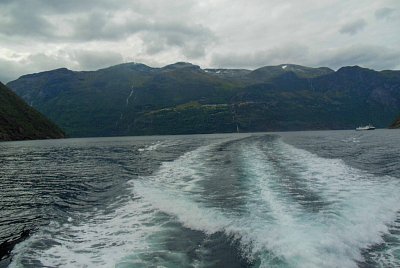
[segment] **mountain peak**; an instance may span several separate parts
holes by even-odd
[[[185,62],[178,62],[173,64],[167,65],[161,68],[161,69],[168,70],[187,69],[198,70],[200,69],[200,66],[192,64],[193,63]]]
[[[19,78],[23,78],[38,77],[44,76],[47,76],[57,74],[71,74],[75,72],[66,68],[57,68],[59,69],[55,69],[47,71],[46,71],[30,74],[24,75]]]
[[[325,67],[314,68],[293,64],[282,64],[275,66],[267,66],[256,69],[251,74],[252,77],[265,80],[268,80],[278,76],[283,75],[286,73],[291,72],[297,76],[303,78],[313,78],[335,72],[329,68]]]
[[[125,63],[119,64],[112,66],[100,69],[98,70],[103,70],[118,69],[122,69],[139,70],[146,70],[153,69],[153,68],[142,63],[132,62],[129,62]]]
[[[356,65],[352,66],[345,66],[338,69],[338,72],[349,71],[371,71],[371,69],[366,68]]]
[[[398,94],[399,83],[396,73],[381,73],[356,66],[342,68],[338,73],[326,68],[313,68],[292,64],[285,64],[264,67],[254,71],[237,69],[203,69],[190,63],[178,62],[161,68],[152,68],[148,71],[138,71],[140,64],[128,63],[99,71],[64,73],[69,71],[64,69],[46,76],[31,77],[10,82],[8,86],[34,107],[42,111],[67,131],[70,136],[97,136],[204,133],[236,131],[238,126],[243,131],[249,131],[352,128],[360,122],[370,122],[379,127],[388,126],[399,113],[400,98]]]
[[[337,70],[337,74],[344,76],[355,77],[355,76],[359,77],[365,75],[367,75],[369,78],[378,76],[378,74],[376,71],[366,68],[361,67],[357,65],[353,66],[349,66],[341,67],[341,68]]]

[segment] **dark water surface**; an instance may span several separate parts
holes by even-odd
[[[400,267],[400,130],[377,130],[364,132],[346,131],[296,132],[265,134],[240,134],[76,139],[0,143],[0,242],[17,240],[23,230],[31,230],[29,238],[17,243],[10,256],[0,262],[0,267],[130,267]]]

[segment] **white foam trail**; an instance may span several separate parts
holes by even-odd
[[[203,166],[202,155],[209,147],[202,147],[194,151],[189,152],[172,162],[165,162],[155,176],[146,177],[142,180],[130,180],[133,196],[137,197],[122,204],[110,204],[116,208],[111,214],[99,210],[92,213],[70,215],[73,219],[80,219],[72,221],[68,220],[62,225],[54,221],[50,226],[35,234],[29,239],[18,245],[13,252],[14,257],[10,267],[21,267],[26,259],[39,260],[43,266],[54,267],[59,266],[66,267],[117,267],[127,265],[134,265],[141,267],[148,265],[148,260],[142,260],[142,254],[167,251],[162,246],[162,242],[157,242],[152,238],[166,236],[170,227],[163,227],[167,222],[176,218],[186,226],[195,230],[205,230],[211,233],[222,229],[228,224],[217,212],[213,215],[211,210],[195,202],[189,202],[200,190],[197,184],[209,171]],[[165,252],[171,259],[178,258],[182,262],[184,257],[175,252]],[[143,149],[154,150],[162,144],[158,142]],[[51,240],[52,245],[44,249],[38,249],[37,244],[48,245]],[[165,212],[174,217],[160,215],[159,211]],[[180,196],[181,192],[186,194]]]
[[[140,182],[135,183],[135,188],[145,196],[145,200],[149,201],[154,208],[173,216],[184,226],[193,230],[202,231],[209,235],[225,229],[231,224],[229,220],[222,215],[219,211],[209,208],[198,202],[193,201],[187,194],[178,194],[178,191],[172,191],[156,187],[151,187],[147,184],[145,185]],[[185,187],[189,189],[193,187]]]
[[[308,228],[315,228],[311,219],[304,218],[300,217],[305,213],[300,206],[288,197],[282,194],[277,187],[277,183],[281,174],[277,173],[273,166],[265,157],[258,146],[245,146],[243,150],[244,167],[247,179],[252,186],[258,190],[258,194],[249,195],[247,200],[249,212],[248,217],[241,219],[240,226],[244,227],[242,231],[245,231],[242,239],[245,244],[251,245],[251,254],[255,257],[261,258],[261,267],[279,267],[282,265],[289,265],[289,267],[316,267],[319,265],[317,257],[308,255],[312,250],[314,241],[310,240]]]
[[[283,161],[285,161],[287,168],[294,172],[311,189],[320,194],[328,205],[312,219],[320,227],[315,229],[313,224],[309,234],[311,239],[316,241],[310,244],[319,248],[314,248],[316,256],[320,258],[324,267],[344,267],[357,267],[356,261],[363,261],[361,250],[375,244],[383,242],[382,235],[388,233],[388,226],[395,221],[400,208],[399,183],[391,177],[377,177],[347,166],[342,160],[332,159],[325,159],[303,150],[294,147],[280,141],[278,146]]]
[[[159,227],[155,225],[149,225],[148,223],[154,220],[157,216],[155,211],[147,204],[139,199],[135,199],[130,201],[122,207],[116,209],[113,213],[105,214],[101,210],[93,216],[87,214],[75,215],[75,217],[80,219],[79,223],[71,222],[60,225],[59,223],[53,222],[48,228],[36,233],[29,239],[18,245],[13,252],[15,255],[10,267],[19,267],[23,266],[21,261],[28,253],[30,258],[39,260],[44,267],[118,267],[118,263],[123,262],[125,257],[133,252],[141,253],[146,251],[149,246],[146,242],[146,237],[159,231]],[[31,245],[43,242],[45,244],[52,240],[54,244],[51,247],[44,250],[36,249],[32,249]]]
[[[139,148],[138,150],[139,152],[148,151],[153,151],[157,149],[159,147],[163,145],[163,143],[159,141],[155,142],[148,146],[143,148]]]
[[[249,257],[260,257],[262,267],[339,267],[357,267],[357,261],[362,261],[361,250],[371,245],[382,242],[382,234],[388,233],[387,225],[393,222],[396,218],[400,200],[397,194],[399,188],[397,183],[392,181],[382,182],[371,176],[349,167],[339,160],[323,159],[307,152],[282,143],[279,147],[280,154],[287,156],[279,159],[298,174],[301,180],[305,180],[311,190],[320,191],[328,205],[325,210],[313,213],[303,207],[298,203],[287,193],[282,192],[282,176],[265,154],[259,149],[260,145],[243,147],[244,166],[249,186],[254,189],[248,195],[247,203],[249,214],[244,217],[233,219],[229,216],[230,224],[224,227],[224,231],[231,233],[238,233],[245,249],[249,250]],[[268,153],[276,154],[276,150]]]
[[[249,225],[248,220],[243,220],[235,213],[229,213],[211,205],[202,193],[207,190],[198,183],[213,175],[213,170],[205,164],[209,158],[209,154],[213,146],[205,146],[185,154],[175,161],[164,163],[160,169],[155,175],[139,181],[133,181],[135,192],[139,195],[156,209],[172,216],[185,227],[193,230],[205,232],[208,236],[218,232],[223,232],[229,237],[233,237],[234,240],[241,239],[243,247],[243,254],[251,258],[247,253],[251,247],[253,242],[259,234],[253,232],[253,225]],[[192,265],[202,266],[195,259]]]
[[[212,146],[205,146],[189,152],[172,162],[164,162],[158,172],[154,175],[139,181],[131,181],[134,186],[136,194],[141,196],[159,210],[178,217],[187,219],[180,221],[184,224],[191,225],[190,228],[197,230],[204,230],[211,234],[220,228],[202,228],[194,225],[205,222],[200,218],[202,208],[208,213],[212,213],[203,206],[206,200],[202,200],[201,193],[204,189],[196,183],[207,177],[212,175],[212,171],[205,164],[206,153]],[[189,223],[189,219],[193,216],[193,224]],[[206,224],[214,225],[212,222]],[[215,215],[216,219],[219,217]],[[221,226],[218,223],[216,225]]]
[[[267,250],[271,241],[285,236],[285,233],[279,232],[277,228],[273,229],[271,224],[266,221],[265,215],[269,216],[268,213],[272,211],[273,216],[279,224],[290,225],[294,229],[300,227],[292,221],[293,219],[287,212],[286,204],[271,200],[278,200],[278,198],[273,196],[273,190],[268,190],[268,186],[261,186],[261,196],[272,205],[267,214],[263,214],[264,210],[263,204],[259,204],[255,203],[249,204],[250,215],[243,217],[235,213],[223,212],[218,208],[210,206],[201,194],[204,189],[198,185],[198,182],[212,175],[213,171],[205,164],[206,162],[208,151],[211,147],[203,147],[186,154],[174,162],[170,162],[164,163],[159,172],[147,180],[133,181],[137,194],[141,195],[144,199],[157,209],[175,217],[181,224],[190,229],[202,231],[209,235],[218,232],[223,232],[230,236],[241,240],[243,253],[249,258],[256,257],[256,254],[252,254],[251,249],[257,253]],[[264,170],[251,168],[257,174],[252,174],[251,177],[256,177]],[[260,179],[256,184],[261,183],[268,183]],[[253,201],[258,200],[258,196],[253,196]],[[248,159],[254,160],[258,163],[253,157],[249,155]],[[255,189],[260,189],[260,185],[254,185]],[[273,246],[268,249],[274,250]],[[256,211],[261,210],[258,215]]]
[[[250,259],[259,258],[263,267],[357,267],[357,261],[362,261],[361,249],[382,242],[382,235],[388,233],[388,225],[393,224],[400,206],[399,184],[390,177],[378,178],[348,166],[340,160],[322,158],[279,141],[269,141],[267,145],[262,143],[245,144],[237,148],[240,153],[237,157],[243,161],[243,175],[242,180],[248,190],[244,200],[247,210],[243,213],[226,210],[214,206],[207,200],[203,181],[207,179],[216,179],[214,172],[207,163],[213,152],[214,145],[205,146],[189,152],[172,162],[164,162],[158,171],[153,175],[130,181],[134,198],[110,214],[105,214],[100,211],[86,221],[77,221],[80,215],[73,215],[74,221],[38,234],[17,246],[17,254],[12,264],[18,266],[18,257],[24,253],[24,245],[48,239],[60,242],[45,251],[33,253],[44,265],[69,267],[84,266],[108,267],[133,264],[147,266],[146,260],[141,260],[141,255],[164,250],[161,243],[153,240],[160,236],[168,236],[168,227],[164,227],[166,222],[178,222],[190,229],[201,231],[209,235],[219,232],[223,232],[234,239],[240,241],[244,255]],[[320,210],[308,210],[305,204],[300,204],[291,195],[286,180],[282,180],[283,174],[274,161],[284,166],[293,175],[292,180],[296,180],[309,190],[318,194],[324,204]],[[174,256],[183,262],[184,257],[179,255]],[[56,238],[52,237],[55,233],[62,235]],[[394,263],[386,260],[380,263]],[[379,255],[375,259],[387,257],[383,256]],[[165,213],[163,220],[160,211]]]
[[[155,208],[173,216],[186,227],[210,234],[217,232],[222,232],[240,239],[244,253],[249,258],[260,257],[262,261],[261,266],[270,267],[285,265],[289,267],[357,267],[356,261],[362,261],[361,249],[382,241],[381,235],[388,232],[387,224],[394,221],[400,200],[395,193],[398,189],[397,184],[387,184],[374,180],[365,180],[363,172],[349,167],[339,160],[324,159],[282,143],[277,147],[275,143],[275,152],[279,154],[278,161],[283,161],[309,189],[321,194],[321,198],[328,204],[325,210],[313,213],[307,210],[293,199],[288,193],[282,192],[281,180],[279,171],[259,148],[259,145],[243,148],[244,167],[247,174],[246,182],[250,189],[247,198],[248,215],[238,215],[209,206],[201,194],[204,190],[196,183],[213,174],[205,164],[209,148],[205,147],[186,154],[176,161],[164,164],[158,173],[152,178],[153,182],[141,181],[135,184],[135,188]]]

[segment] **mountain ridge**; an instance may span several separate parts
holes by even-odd
[[[390,128],[397,129],[395,128],[400,128],[400,116],[398,117],[397,118],[392,124],[390,127]]]
[[[139,63],[125,63],[93,71],[76,72],[63,68],[32,75],[26,75],[8,84],[16,93],[65,129],[70,136],[100,136],[234,132],[239,128],[242,131],[260,131],[352,128],[361,123],[372,123],[380,127],[387,127],[400,112],[400,71],[377,71],[357,66],[346,66],[335,71],[325,67],[312,68],[293,64],[285,64],[261,67],[255,70],[237,69],[203,69],[196,65],[184,62],[180,62],[155,68]]]
[[[34,109],[30,107],[19,97],[0,82],[0,141],[15,140],[38,139],[61,138],[65,137],[63,131]]]

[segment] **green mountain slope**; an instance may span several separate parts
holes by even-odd
[[[295,74],[298,78],[313,78],[321,76],[335,72],[327,67],[316,68],[312,68],[298,65],[290,64],[284,64],[276,66],[268,66],[262,67],[251,72],[250,76],[255,79],[262,81],[268,81],[272,79],[280,76],[286,73],[291,73]]]
[[[202,69],[198,66],[187,63],[178,63],[159,68],[154,68],[141,64],[127,63],[91,72],[75,72],[65,69],[61,69],[24,76],[8,84],[16,93],[63,128],[72,136],[102,136],[125,135],[206,133],[244,131],[302,130],[309,129],[351,129],[360,124],[372,123],[378,127],[387,127],[395,116],[400,113],[400,71],[387,71],[379,72],[355,66],[342,68],[335,72],[328,68],[313,68],[290,64],[264,67],[253,71],[240,69]]]
[[[394,121],[390,127],[391,128],[400,128],[400,116],[395,120],[395,123]]]
[[[35,139],[58,138],[64,137],[64,134],[58,127],[48,120],[41,114],[26,104],[23,100],[1,83],[0,84],[0,140],[14,140]]]

